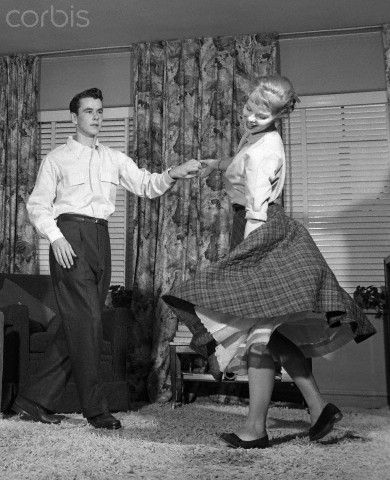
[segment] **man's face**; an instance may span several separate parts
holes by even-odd
[[[99,132],[101,128],[103,119],[103,108],[101,100],[88,97],[87,98],[81,98],[77,116],[76,114],[72,114],[72,118],[74,122],[77,126],[78,131],[84,135],[88,137],[95,137]]]

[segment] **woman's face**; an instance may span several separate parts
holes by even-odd
[[[264,104],[258,105],[252,100],[250,98],[244,106],[243,112],[243,116],[242,120],[244,124],[246,130],[252,133],[258,133],[265,130],[267,128],[275,121],[276,117]]]

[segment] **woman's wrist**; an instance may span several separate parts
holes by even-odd
[[[217,161],[216,168],[217,170],[222,171],[224,170],[223,159],[218,159]]]
[[[166,172],[172,180],[177,180],[177,178],[174,173],[174,171],[175,167],[169,167],[166,171]]]

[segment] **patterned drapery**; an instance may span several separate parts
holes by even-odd
[[[0,218],[0,273],[38,273],[37,247],[38,243],[37,235],[28,220],[25,203],[34,186],[38,165],[37,149],[38,135],[38,122],[37,118],[38,104],[39,62],[37,57],[25,55],[0,57]]]
[[[232,156],[240,138],[239,119],[246,97],[259,75],[277,72],[278,66],[278,42],[275,35],[246,35],[238,37],[225,37],[143,43],[135,47],[135,156],[139,166],[158,172],[191,159],[224,158]],[[177,320],[159,298],[175,284],[191,276],[195,271],[218,259],[228,251],[230,224],[230,212],[220,173],[215,171],[206,179],[195,178],[190,181],[180,181],[165,195],[152,201],[139,199],[134,203],[133,222],[135,227],[132,252],[134,301],[133,306],[135,321],[148,332],[152,350],[148,389],[151,400],[162,399],[169,365],[169,342],[176,332]]]

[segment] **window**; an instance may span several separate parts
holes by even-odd
[[[111,284],[126,285],[126,243],[128,199],[125,189],[121,187],[117,190],[116,210],[109,220],[109,229],[111,241],[112,261],[112,271]],[[133,108],[105,108],[104,113],[104,120],[102,129],[99,135],[99,140],[105,145],[128,154],[132,151],[133,135]],[[68,136],[75,134],[75,129],[70,119],[69,111],[48,111],[41,112],[39,120],[40,126],[40,153],[41,159],[54,148],[66,142]],[[45,239],[40,239],[39,248],[39,266],[41,274],[49,274],[49,242]]]
[[[284,125],[284,133],[288,163],[285,193],[285,207],[288,214],[304,223],[343,287],[352,294],[357,285],[371,285],[380,286],[384,284],[383,259],[390,254],[390,159],[388,110],[385,92],[368,92],[359,94],[328,95],[315,97],[305,97]]]

